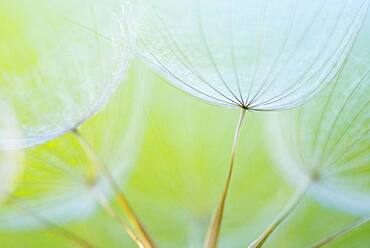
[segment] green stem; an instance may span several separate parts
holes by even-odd
[[[98,156],[94,150],[91,146],[80,134],[76,129],[73,133],[80,143],[80,144],[93,163],[97,168],[103,172],[112,188],[114,190],[117,201],[121,209],[125,214],[129,223],[130,223],[138,234],[140,238],[141,242],[137,243],[140,247],[149,248],[154,248],[156,247],[154,243],[145,229],[143,225],[139,219],[130,205],[124,193],[120,189],[114,178],[105,164]]]
[[[220,230],[222,222],[225,205],[232,177],[237,148],[240,136],[241,127],[246,113],[246,109],[241,109],[240,115],[235,131],[234,138],[229,165],[227,178],[224,187],[222,195],[216,211],[213,216],[209,228],[206,238],[204,247],[208,248],[216,248],[218,242]]]
[[[347,234],[357,228],[361,226],[370,221],[370,215],[359,220],[343,229],[336,233],[320,241],[316,244],[311,247],[314,248],[320,248],[328,244],[333,241],[334,241],[343,236]]]
[[[280,213],[273,223],[268,226],[263,232],[248,248],[259,248],[263,246],[266,241],[281,223],[287,218],[300,202],[303,198],[309,187],[311,183],[311,181],[309,181],[303,185],[295,194],[294,196],[286,206],[282,212]]]

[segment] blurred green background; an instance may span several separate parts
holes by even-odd
[[[81,129],[100,151],[99,137],[116,135],[111,125],[127,127],[130,119],[134,119],[135,136],[129,140],[128,147],[137,146],[138,150],[119,151],[122,155],[126,152],[133,156],[119,181],[135,209],[160,247],[201,247],[209,220],[224,183],[234,129],[238,118],[238,110],[227,109],[207,104],[184,93],[173,87],[158,76],[151,74],[144,65],[137,63],[131,69],[126,83],[105,110],[84,124]],[[271,159],[270,139],[265,129],[266,113],[248,113],[242,132],[236,163],[236,168],[226,208],[220,247],[246,247],[275,217],[295,190],[286,180]],[[71,16],[90,12],[80,8],[89,1],[18,1],[2,0],[0,4],[0,73],[15,71],[24,75],[37,59],[37,52],[28,36],[28,30],[37,29],[28,18],[32,17],[28,12],[35,11],[41,15],[49,13],[51,7],[57,12],[76,11]],[[268,241],[265,247],[306,247],[333,232],[353,222],[357,217],[327,207],[307,197],[288,219]],[[100,208],[92,207],[85,216],[68,217],[69,212],[54,220],[99,247],[136,247],[125,232]],[[50,232],[46,227],[8,227],[0,222],[0,248],[75,247],[72,243]],[[83,151],[66,135],[30,151],[26,151],[25,165],[37,169],[37,180],[60,180],[52,170],[48,170],[48,161],[46,157],[41,161],[30,159],[36,154],[48,154],[59,155],[73,167],[70,153],[83,159]],[[370,248],[370,225],[366,225],[335,242],[330,247]],[[28,180],[19,191],[26,195],[34,190],[31,178],[21,174],[18,183],[22,184],[22,180]],[[106,1],[103,5],[119,14],[119,1]],[[116,146],[112,145],[109,149],[113,154]],[[140,112],[140,118],[134,117],[136,111]],[[61,180],[60,183],[70,183],[70,180]],[[50,183],[45,183],[43,187],[50,187]],[[47,190],[36,187],[35,191]],[[77,213],[86,209],[75,209]],[[25,167],[23,174],[29,172]],[[137,83],[145,86],[138,88]]]

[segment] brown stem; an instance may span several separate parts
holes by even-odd
[[[125,231],[126,231],[133,241],[135,241],[138,246],[138,247],[143,248],[144,246],[141,240],[140,239],[131,227],[131,226],[127,224],[125,220],[121,218],[121,216],[109,205],[108,201],[105,197],[101,192],[96,192],[96,190],[95,189],[93,193],[96,198],[96,199],[99,204],[108,214],[109,215],[121,225]]]
[[[282,222],[287,218],[300,202],[303,198],[309,187],[311,183],[311,181],[309,181],[303,185],[295,194],[294,196],[272,224],[269,225],[263,232],[248,248],[261,248],[264,244],[265,242],[271,235]]]
[[[154,248],[156,247],[154,243],[145,229],[143,225],[131,207],[126,197],[119,187],[109,170],[105,164],[98,156],[94,150],[91,146],[80,134],[77,130],[74,130],[73,133],[78,140],[88,156],[94,164],[99,169],[103,172],[107,179],[110,185],[115,192],[117,201],[121,209],[125,214],[129,223],[130,223],[138,234],[138,235],[140,237],[141,243],[137,245],[142,246],[145,248]]]
[[[311,247],[314,248],[320,248],[328,244],[333,241],[334,241],[343,236],[347,234],[353,230],[357,228],[370,221],[370,216],[368,216],[363,218],[362,218],[354,223],[337,232],[326,238],[320,241],[316,244]]]
[[[246,113],[246,109],[241,109],[240,115],[235,131],[234,138],[229,165],[228,173],[221,199],[211,221],[206,238],[204,246],[207,248],[216,248],[218,242],[220,230],[222,222],[223,214],[228,193],[232,177],[237,148],[241,129],[244,118]]]

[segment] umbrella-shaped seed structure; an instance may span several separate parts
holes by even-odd
[[[242,109],[239,121],[237,125],[227,179],[220,202],[214,215],[206,241],[206,247],[216,247],[223,211],[232,175],[237,145],[242,124],[246,111],[267,111],[288,109],[306,102],[337,74],[350,50],[367,13],[369,1],[340,0],[318,0],[314,1],[272,0],[255,1],[237,0],[228,1],[224,0],[212,1],[208,0],[180,1],[163,0],[157,1],[140,1],[136,1],[138,17],[137,28],[137,49],[140,56],[151,66],[177,87],[195,96],[212,103]]]
[[[230,106],[238,106],[253,110],[273,110],[289,108],[304,102],[334,76],[350,49],[365,15],[368,1],[339,0],[310,1],[274,0],[252,1],[168,1],[139,1],[138,13],[143,15],[137,26],[139,37],[139,52],[172,83],[185,91],[209,101]]]
[[[7,24],[12,25],[16,31],[15,35],[1,41],[1,52],[7,55],[9,61],[0,67],[0,91],[6,96],[5,100],[14,109],[19,128],[19,132],[14,136],[0,137],[1,149],[8,149],[27,148],[54,140],[60,136],[72,134],[73,137],[83,149],[88,159],[80,163],[59,162],[63,169],[71,165],[84,165],[83,177],[93,187],[101,174],[105,176],[127,218],[132,226],[128,227],[127,222],[120,221],[132,237],[137,235],[132,233],[131,228],[135,228],[140,234],[145,232],[115,180],[114,176],[106,162],[80,132],[80,126],[100,111],[117,90],[125,77],[132,57],[128,37],[129,25],[122,25],[118,17],[122,13],[120,4],[114,1],[108,4],[97,1],[85,1],[81,2],[71,1],[56,2],[52,1],[38,0],[31,3],[25,3],[18,1],[4,4],[6,8],[16,9],[14,16],[6,16]],[[58,179],[65,180],[69,183],[76,178],[63,170],[62,175],[56,173]],[[74,208],[74,196],[68,193],[65,202],[70,202],[69,210]],[[24,64],[20,65],[16,61],[17,55],[26,58]],[[139,238],[133,238],[139,243],[145,243],[146,233]],[[89,204],[90,198],[85,193],[82,202]],[[109,208],[108,204],[101,204],[112,215],[118,219]],[[61,200],[64,196],[63,192],[58,191],[55,195]],[[77,203],[81,194],[81,187],[77,187]],[[77,186],[81,186],[81,182],[87,183],[77,176]],[[57,215],[65,210],[62,209],[51,215]],[[121,163],[124,168],[126,163],[124,158]],[[26,177],[33,174],[28,172]],[[48,13],[43,16],[39,13]],[[132,158],[130,153],[127,158]]]
[[[349,63],[345,66],[343,71],[336,81],[311,102],[298,110],[277,115],[278,124],[273,129],[272,136],[276,137],[276,159],[287,176],[298,183],[306,179],[312,180],[313,186],[309,192],[314,197],[325,203],[353,213],[360,213],[367,214],[370,209],[370,184],[369,169],[370,159],[369,152],[370,138],[369,134],[370,122],[369,96],[370,92],[370,62],[363,60]]]
[[[43,143],[79,127],[83,122],[91,117],[101,109],[115,91],[126,75],[131,55],[128,43],[121,34],[120,24],[112,10],[94,4],[65,2],[54,4],[40,0],[23,5],[19,2],[9,3],[9,8],[19,9],[11,16],[4,18],[6,26],[11,26],[11,35],[6,36],[1,42],[1,51],[7,59],[6,64],[0,66],[0,90],[16,113],[19,126],[19,136],[6,138],[18,140],[7,144],[17,144],[17,147],[8,147],[1,141],[0,148],[11,148],[28,147]],[[25,63],[20,64],[17,60],[20,56]],[[76,9],[84,9],[83,13],[76,13]],[[36,8],[47,9],[42,12]],[[48,14],[39,15],[39,12]]]
[[[344,235],[369,221],[370,197],[369,164],[370,160],[369,151],[369,119],[370,69],[368,40],[369,28],[369,23],[367,22],[349,58],[332,84],[327,86],[322,92],[309,103],[299,109],[277,114],[268,122],[270,126],[274,155],[285,176],[295,184],[300,185],[305,184],[302,191],[298,191],[292,202],[292,207],[286,209],[283,219],[290,213],[303,197],[306,192],[325,205],[338,208],[356,215],[365,215],[360,220],[317,243],[314,247],[320,247]]]

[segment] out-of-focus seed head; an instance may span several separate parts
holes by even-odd
[[[270,122],[273,148],[276,160],[288,177],[296,183],[306,179],[313,180],[314,185],[311,191],[312,195],[323,202],[353,213],[368,213],[370,209],[370,119],[370,61],[361,61],[351,58],[333,84],[328,87],[311,102],[295,111],[290,111],[276,115]]]
[[[27,147],[43,143],[79,127],[85,121],[91,117],[102,108],[116,90],[125,77],[127,72],[132,53],[127,40],[128,36],[121,33],[118,17],[120,9],[114,9],[112,4],[104,5],[98,1],[77,2],[73,1],[65,1],[57,3],[41,0],[26,4],[15,1],[14,15],[7,18],[16,20],[18,14],[23,17],[16,21],[14,25],[18,27],[16,37],[18,43],[14,42],[14,37],[5,37],[2,41],[2,47],[6,47],[11,56],[8,63],[14,66],[0,66],[0,91],[7,96],[8,102],[17,114],[20,134],[17,138],[17,147],[11,147],[12,141],[0,142],[0,148],[12,148]],[[19,65],[17,59],[20,55],[29,58],[26,65]],[[10,141],[14,137],[7,137]]]

